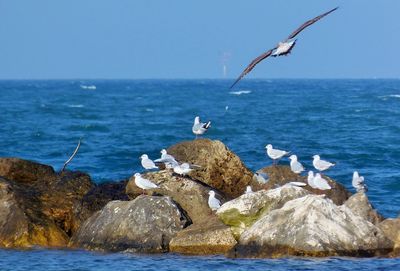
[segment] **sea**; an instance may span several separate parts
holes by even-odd
[[[0,82],[0,157],[17,157],[51,165],[58,171],[73,152],[79,140],[83,141],[78,154],[67,167],[72,170],[80,170],[90,174],[94,182],[116,181],[126,179],[135,173],[142,171],[139,158],[141,154],[148,154],[151,159],[159,158],[161,150],[179,142],[195,139],[191,129],[195,115],[206,121],[211,120],[211,127],[204,137],[221,141],[241,158],[248,168],[254,171],[273,163],[266,155],[265,146],[269,144],[296,154],[307,170],[312,168],[312,155],[319,154],[322,159],[337,163],[327,174],[354,192],[351,184],[352,174],[356,169],[363,176],[368,187],[367,195],[375,208],[386,217],[398,218],[400,209],[400,80],[392,79],[349,80],[335,79],[324,80],[310,79],[280,79],[268,80],[244,79],[233,89],[228,88],[233,80],[4,80]],[[196,270],[354,270],[400,270],[400,259],[330,257],[326,258],[240,259],[229,259],[222,256],[192,257],[173,254],[147,255],[120,253],[99,253],[76,250],[51,250],[40,248],[35,248],[28,250],[0,250],[0,270]],[[279,164],[289,164],[288,159],[282,159]]]

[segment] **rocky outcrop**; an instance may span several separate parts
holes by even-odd
[[[280,257],[289,255],[304,256],[330,256],[334,255],[347,256],[370,256],[383,255],[391,251],[393,244],[378,227],[358,216],[345,206],[338,206],[329,199],[315,195],[306,195],[306,196],[287,202],[282,208],[271,211],[260,219],[249,228],[243,232],[239,240],[239,244],[229,253],[233,257]]]
[[[208,193],[212,188],[192,179],[184,177],[178,176],[169,170],[163,170],[163,171],[147,173],[143,175],[146,178],[157,184],[159,188],[151,190],[155,192],[155,193],[171,197],[187,214],[193,223],[202,222],[205,218],[210,216],[212,212],[208,205]],[[131,177],[126,188],[126,192],[131,198],[135,198],[138,193],[141,193],[141,189],[136,186],[134,182],[134,177]],[[216,196],[224,202],[222,195]]]
[[[383,216],[378,213],[373,207],[370,203],[365,193],[361,191],[355,194],[348,199],[344,204],[347,207],[355,214],[374,224],[375,225],[377,225],[384,220]]]
[[[193,171],[190,173],[190,177],[206,184],[222,192],[228,198],[234,198],[242,195],[246,187],[252,180],[253,175],[250,170],[246,168],[240,158],[231,151],[221,142],[216,140],[212,141],[208,139],[197,139],[197,140],[179,143],[167,149],[167,151],[175,157],[179,162],[186,162],[201,166],[201,168]]]
[[[310,194],[307,190],[287,184],[285,186],[270,190],[263,190],[243,195],[222,205],[218,210],[216,214],[225,224],[231,226],[235,236],[239,237],[244,230],[249,227],[267,213],[275,209],[281,208],[286,202]]]
[[[262,185],[253,180],[252,183],[253,190],[268,189],[273,189],[277,187],[282,186],[287,183],[295,181],[299,182],[303,182],[307,184],[307,177],[296,174],[292,172],[289,166],[282,166],[276,165],[274,166],[269,166],[264,168],[258,171],[268,174],[269,180],[267,183]],[[302,187],[309,191],[314,194],[320,195],[324,194],[333,201],[336,205],[341,205],[352,195],[344,186],[325,175],[324,174],[324,178],[328,180],[329,184],[333,189],[327,190],[320,190],[311,188],[309,185]]]
[[[176,205],[170,198],[166,197],[139,196],[135,200],[129,201],[111,201],[101,210],[97,212],[87,220],[73,237],[70,245],[93,250],[122,251],[140,252],[151,253],[168,251],[168,246],[171,239],[178,232],[185,227],[187,220]]]
[[[196,223],[181,231],[170,241],[170,251],[172,252],[184,254],[197,255],[224,254],[231,250],[237,243],[229,227],[225,225],[215,216],[211,216],[201,222]]]
[[[390,256],[395,257],[400,257],[400,218],[396,218],[398,219],[387,219],[383,221],[379,224],[379,228],[384,232],[385,236],[394,242],[393,252],[391,252]]]
[[[0,175],[6,178],[1,179],[2,185],[2,214],[4,217],[0,230],[0,239],[5,240],[0,245],[6,247],[30,247],[36,245],[50,247],[62,247],[66,245],[70,236],[78,229],[82,221],[79,215],[81,208],[81,201],[85,194],[94,186],[89,176],[83,173],[66,171],[61,174],[56,173],[51,167],[34,162],[13,158],[0,158]],[[14,227],[15,221],[18,221],[19,227]]]

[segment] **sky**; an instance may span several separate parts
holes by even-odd
[[[183,0],[37,0],[0,0],[0,79],[123,79],[236,78],[252,59],[274,46],[305,21],[337,6],[339,9],[299,34],[297,44],[290,56],[264,60],[246,77],[256,78],[400,78],[400,0],[394,0],[285,0],[254,0],[250,1],[216,0],[189,1]],[[223,70],[223,63],[226,63],[226,75]]]

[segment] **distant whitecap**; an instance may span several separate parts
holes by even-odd
[[[83,89],[90,90],[96,90],[97,87],[94,85],[81,85],[79,86]]]
[[[240,91],[235,91],[229,92],[230,94],[235,95],[249,94],[253,91],[247,90],[244,90]]]
[[[85,106],[81,104],[71,104],[66,106],[69,106],[67,107],[74,108],[82,108]]]

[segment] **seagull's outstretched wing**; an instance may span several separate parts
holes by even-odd
[[[313,24],[322,18],[329,14],[338,9],[338,7],[337,7],[333,9],[314,18],[310,20],[309,20],[303,24],[290,35],[287,39],[288,40],[292,39],[296,36],[302,31],[309,26]]]
[[[274,48],[264,53],[253,60],[244,70],[237,79],[231,86],[230,88],[234,88],[232,87],[236,85],[236,83],[237,83],[247,74],[260,62],[271,55],[272,53],[276,48]]]

